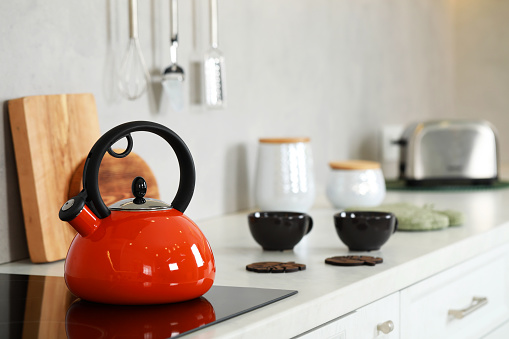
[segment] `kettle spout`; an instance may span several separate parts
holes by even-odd
[[[100,223],[100,219],[85,205],[85,200],[81,195],[77,195],[66,202],[61,208],[59,212],[59,218],[63,221],[68,222],[81,236],[86,237],[90,235],[95,232],[98,227]]]

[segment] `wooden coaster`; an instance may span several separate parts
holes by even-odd
[[[338,256],[325,259],[325,263],[328,264],[338,266],[355,266],[364,265],[373,266],[380,263],[383,263],[383,259],[379,257],[365,256],[359,256],[351,255],[349,256]]]
[[[306,265],[293,262],[256,262],[258,263],[253,263],[246,266],[246,270],[258,273],[288,273],[300,271],[306,269]]]

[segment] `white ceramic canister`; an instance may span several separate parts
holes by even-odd
[[[315,198],[315,186],[313,168],[313,160],[310,142],[310,138],[265,138],[259,140],[258,156],[255,181],[255,201],[257,205],[261,210],[270,211],[287,211],[306,212],[313,205]]]
[[[384,177],[381,168],[380,163],[371,161],[357,160],[351,160],[349,161],[337,161],[329,163],[331,170],[327,187],[327,196],[329,200],[335,208],[346,208],[358,206],[376,206],[382,203],[386,194],[386,189]]]

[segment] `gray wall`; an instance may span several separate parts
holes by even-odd
[[[509,30],[509,2],[502,0],[467,0],[456,2],[455,21],[455,27],[456,37],[455,41],[456,67],[456,110],[458,115],[466,117],[477,117],[481,116],[495,124],[499,132],[503,163],[509,162],[509,134],[505,132],[509,124]]]
[[[144,119],[160,122],[175,130],[188,144],[195,159],[198,177],[195,195],[186,214],[195,220],[253,207],[252,189],[258,137],[266,136],[311,136],[314,153],[318,192],[324,193],[328,170],[327,161],[351,158],[378,159],[377,135],[382,125],[403,124],[420,119],[456,116],[454,106],[458,84],[455,71],[461,55],[456,52],[467,43],[458,44],[456,35],[468,40],[462,33],[470,24],[458,25],[458,3],[471,3],[480,6],[481,0],[458,1],[442,0],[220,0],[219,44],[226,57],[228,106],[225,110],[207,110],[199,99],[201,85],[199,67],[208,43],[208,0],[180,1],[180,40],[179,59],[187,74],[185,85],[186,108],[180,112],[172,111],[157,79],[162,69],[169,64],[169,0],[139,0],[140,40],[144,55],[154,79],[150,92],[136,101],[126,101],[116,91],[115,71],[127,44],[127,0],[50,0],[1,1],[0,98],[4,103],[1,133],[0,180],[6,187],[0,194],[0,262],[26,255],[22,234],[23,227],[5,101],[22,96],[45,94],[91,92],[95,95],[102,133],[127,120]],[[178,174],[172,153],[151,136],[141,136],[135,150],[153,167],[164,200],[171,201],[176,190]],[[490,116],[496,120],[508,103],[500,101]],[[499,53],[496,43],[488,53]],[[489,0],[495,8],[503,1]],[[463,88],[458,96],[470,96]],[[474,67],[486,61],[474,60]],[[496,67],[506,69],[502,60]],[[485,112],[470,111],[470,116]]]

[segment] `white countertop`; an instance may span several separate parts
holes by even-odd
[[[467,218],[464,225],[439,231],[419,232],[396,232],[380,250],[363,254],[382,257],[385,263],[374,266],[339,267],[324,264],[325,257],[352,254],[340,241],[334,229],[333,216],[336,211],[324,203],[309,212],[314,221],[313,230],[291,251],[275,252],[263,251],[250,235],[247,223],[247,213],[240,213],[197,222],[210,242],[216,261],[217,272],[215,284],[220,285],[298,290],[297,294],[283,300],[191,334],[185,338],[257,338],[264,336],[287,338],[292,337],[379,299],[480,254],[509,242],[509,189],[485,191],[438,192],[388,192],[385,203],[408,202],[420,205],[432,203],[436,209],[453,209],[463,212]],[[12,273],[63,276],[63,261],[47,264],[31,264],[28,260],[0,265],[0,273]],[[293,261],[307,265],[307,269],[296,273],[276,274],[259,274],[246,271],[245,265],[260,261]]]

